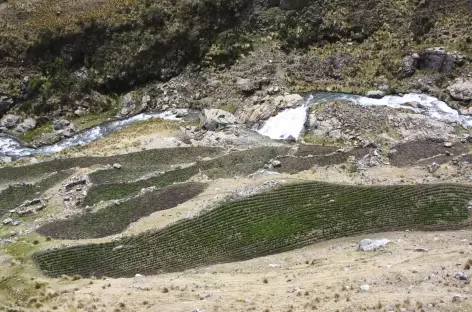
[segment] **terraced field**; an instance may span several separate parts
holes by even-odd
[[[219,178],[237,176],[244,176],[254,172],[263,167],[266,162],[280,154],[284,154],[289,150],[284,147],[280,148],[276,147],[263,147],[249,150],[235,152],[213,159],[205,161],[200,161],[195,165],[185,168],[169,171],[155,177],[135,182],[127,183],[96,184],[90,189],[84,202],[84,205],[92,205],[101,201],[123,198],[136,193],[143,188],[154,186],[159,187],[163,187],[176,182],[183,182],[200,172],[211,178]],[[121,174],[115,175],[114,170],[110,172],[103,172],[99,171],[92,175],[92,182],[97,180],[96,174],[100,173],[99,181],[113,180]],[[128,171],[128,175],[132,175],[134,169]],[[108,175],[114,175],[111,179],[106,177]],[[141,168],[137,169],[141,172]]]
[[[147,169],[149,170],[155,167],[159,168],[163,165],[190,163],[195,161],[200,157],[215,157],[223,153],[223,149],[211,147],[185,147],[181,148],[172,148],[149,150],[121,155],[102,157],[83,157],[60,159],[49,161],[27,166],[0,168],[0,183],[10,183],[18,181],[22,181],[53,172],[78,167],[84,168],[94,165],[110,165],[115,163],[119,163],[124,167]]]
[[[15,208],[22,204],[25,200],[31,200],[40,196],[45,191],[61,181],[67,178],[72,173],[67,171],[61,171],[63,172],[54,173],[48,177],[35,184],[19,185],[12,186],[0,192],[0,216],[1,216],[10,210]]]
[[[174,225],[158,231],[153,231],[107,243],[83,245],[35,253],[32,257],[44,274],[51,276],[69,275],[123,277],[128,277],[138,274],[152,274],[177,271],[217,263],[237,261],[294,249],[314,242],[367,232],[406,229],[429,229],[458,228],[471,224],[467,207],[472,197],[472,186],[456,184],[428,185],[376,186],[367,187],[340,185],[317,182],[287,185],[267,193],[256,195],[240,201],[228,202],[194,219],[182,221]]]
[[[76,216],[71,219],[60,220],[44,225],[37,230],[40,234],[57,239],[74,239],[97,238],[119,233],[126,229],[127,226],[143,217],[147,216],[155,212],[171,208],[176,206],[196,196],[205,190],[207,184],[193,182],[175,185],[149,192],[124,202],[119,205],[113,205],[93,213],[86,213]]]

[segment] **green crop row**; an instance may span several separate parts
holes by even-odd
[[[89,167],[93,165],[105,165],[119,163],[123,166],[143,169],[150,168],[159,168],[165,165],[190,163],[195,161],[200,157],[214,157],[222,153],[223,149],[210,147],[184,147],[182,148],[170,148],[150,150],[120,155],[103,157],[83,157],[60,159],[49,161],[27,166],[0,168],[0,183],[6,183],[18,181],[22,181],[26,179],[40,176],[51,172],[64,170],[77,167]]]
[[[146,232],[142,234],[103,244],[92,244],[39,252],[33,255],[33,259],[45,274],[51,276],[69,275],[127,277],[137,274],[154,274],[177,271],[211,264],[244,260],[289,250],[319,241],[368,232],[405,229],[434,229],[453,228],[469,225],[467,205],[471,198],[472,186],[454,184],[444,185],[360,186],[339,185],[317,182],[286,185],[266,193],[260,194],[239,201],[227,202],[195,219],[185,220],[161,230]]]
[[[221,178],[230,177],[238,175],[247,175],[254,172],[263,167],[264,164],[278,155],[286,152],[287,148],[263,147],[253,149],[234,152],[217,158],[205,161],[199,161],[196,165],[166,172],[160,175],[147,179],[129,183],[98,184],[92,187],[85,198],[84,205],[92,205],[100,201],[112,200],[126,197],[136,193],[142,189],[153,186],[162,187],[166,186],[175,182],[183,182],[200,172],[212,178]],[[96,177],[92,177],[92,181],[96,181]],[[134,169],[128,170],[131,173]]]
[[[78,239],[103,237],[122,232],[126,227],[144,217],[156,212],[174,207],[196,196],[205,190],[207,185],[203,183],[190,182],[192,183],[179,184],[152,191],[124,202],[118,205],[112,205],[96,212],[77,215],[70,219],[60,220],[44,225],[36,231],[42,235],[47,236],[57,239]]]

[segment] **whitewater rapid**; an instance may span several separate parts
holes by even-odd
[[[115,132],[119,131],[128,126],[137,122],[148,120],[152,118],[159,118],[169,120],[182,120],[176,114],[171,111],[164,111],[166,112],[154,113],[142,113],[123,120],[116,120],[93,127],[78,133],[69,138],[64,139],[57,143],[35,149],[24,146],[20,141],[13,137],[6,135],[0,135],[0,156],[14,157],[14,158],[59,152],[69,147],[85,145]]]
[[[349,102],[354,105],[369,106],[384,106],[399,109],[401,108],[409,110],[413,113],[421,114],[440,121],[459,124],[467,128],[472,126],[472,116],[461,115],[458,111],[450,107],[444,102],[434,97],[428,95],[413,93],[400,96],[386,96],[380,99],[376,99],[362,96],[338,93],[315,93],[310,95],[302,105],[296,108],[287,109],[270,118],[256,131],[265,136],[278,140],[292,138],[297,139],[303,131],[307,118],[309,108],[318,104],[330,101],[340,101]]]

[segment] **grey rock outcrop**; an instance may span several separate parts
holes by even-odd
[[[0,121],[0,127],[3,127],[9,129],[13,129],[20,121],[20,117],[15,115],[10,114],[3,116],[3,117]]]
[[[201,127],[207,130],[212,131],[220,130],[230,125],[237,123],[236,119],[234,115],[226,111],[218,109],[204,109],[200,115],[200,123]]]
[[[298,94],[288,94],[282,96],[282,95],[269,99],[260,104],[252,105],[248,105],[242,109],[238,111],[236,116],[241,123],[253,123],[267,119],[274,115],[277,111],[282,110],[288,108],[293,108],[299,106],[303,101],[303,97]]]
[[[459,78],[455,80],[453,84],[448,87],[447,90],[453,99],[461,101],[471,101],[472,99],[472,79]]]
[[[14,131],[20,133],[25,133],[36,128],[37,123],[35,119],[33,118],[28,118],[23,121],[23,122],[19,124],[15,127]]]

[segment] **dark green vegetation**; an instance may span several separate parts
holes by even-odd
[[[159,187],[163,187],[176,182],[183,182],[200,172],[213,179],[237,176],[244,176],[254,172],[263,167],[269,160],[287,152],[289,148],[264,147],[235,152],[211,160],[203,161],[198,161],[195,165],[185,168],[169,171],[155,177],[130,183],[123,183],[101,184],[95,185],[90,189],[84,202],[84,205],[92,205],[100,201],[123,198],[139,191],[143,188],[154,186]],[[108,172],[101,172],[99,170],[100,178],[103,181]],[[95,181],[97,179],[94,175],[91,180]],[[109,173],[114,175],[114,171],[110,171]]]
[[[6,183],[18,181],[22,181],[49,173],[77,167],[89,167],[93,165],[112,165],[119,162],[125,168],[137,168],[140,170],[147,169],[151,171],[152,168],[159,168],[163,165],[167,165],[183,163],[190,163],[196,161],[198,157],[213,157],[220,154],[224,151],[220,148],[206,147],[185,147],[183,148],[172,148],[149,150],[139,152],[120,155],[104,157],[84,157],[60,159],[49,161],[27,166],[0,168],[0,183]]]
[[[0,216],[1,216],[10,210],[17,207],[27,200],[31,200],[39,197],[47,190],[53,186],[59,183],[68,177],[72,172],[63,171],[58,173],[55,173],[40,181],[34,184],[18,185],[11,186],[4,190],[0,192]]]
[[[472,186],[462,185],[427,185],[358,187],[314,182],[310,183],[286,185],[270,192],[253,196],[243,200],[225,203],[195,219],[182,221],[165,229],[149,232],[108,243],[84,245],[35,253],[32,257],[44,274],[51,276],[67,275],[129,277],[137,274],[153,274],[176,271],[211,264],[243,260],[293,249],[318,241],[362,233],[410,228],[419,229],[433,229],[456,228],[470,224],[467,207],[472,191]]]
[[[41,227],[37,230],[41,235],[48,236],[57,239],[73,239],[96,238],[103,237],[122,232],[127,226],[143,217],[147,216],[155,212],[171,208],[176,206],[196,196],[205,190],[207,184],[191,182],[189,183],[179,184],[152,191],[135,198],[133,198],[118,205],[112,205],[106,208],[100,209],[98,212],[81,214],[70,219],[55,221]]]

